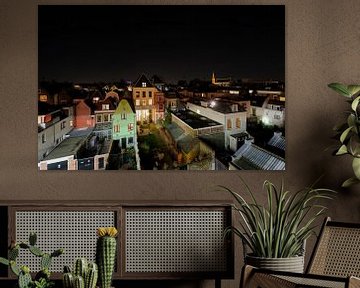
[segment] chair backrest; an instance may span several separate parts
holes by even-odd
[[[360,223],[353,223],[333,222],[330,218],[326,218],[322,228],[312,256],[307,269],[307,273],[322,275],[337,276],[353,276],[360,277]]]

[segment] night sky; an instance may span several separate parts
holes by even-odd
[[[181,79],[190,80],[195,78],[209,80],[213,71],[219,76],[230,76],[234,79],[246,78],[284,80],[285,74],[285,6],[242,5],[236,6],[133,6],[129,5],[119,6],[108,5],[90,6],[40,5],[38,9],[38,40],[39,80],[49,80],[79,82],[117,81],[121,79],[133,81],[143,72],[150,76],[159,75],[164,81],[176,83]]]

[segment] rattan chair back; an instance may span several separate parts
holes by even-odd
[[[324,223],[321,233],[308,266],[307,273],[320,275],[337,276],[347,277],[352,276],[360,277],[360,224],[336,222],[331,221],[329,217]]]

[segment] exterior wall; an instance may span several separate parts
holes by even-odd
[[[261,121],[266,125],[275,125],[279,127],[283,127],[285,122],[285,110],[281,111],[269,109],[265,108],[264,111],[263,116],[262,114]]]
[[[112,115],[113,115],[115,111],[113,110],[98,110],[100,111],[95,111],[95,122],[96,124],[101,123],[108,123],[112,122]]]
[[[112,124],[113,130],[113,139],[123,141],[122,139],[126,139],[126,148],[135,146],[136,140],[136,114],[135,114],[127,100],[122,99],[119,104],[112,118],[113,126]],[[119,143],[122,145],[122,142]],[[131,141],[132,138],[132,143]]]
[[[166,98],[165,96],[165,109],[167,109],[169,107],[172,111],[176,111],[178,109],[179,103],[179,99],[177,98]]]
[[[76,119],[75,122],[75,127],[78,128],[94,127],[95,125],[95,118],[93,114],[92,116],[91,109],[84,101],[81,101],[76,105],[75,110]]]
[[[65,139],[65,135],[70,132],[73,128],[72,124],[73,122],[73,116],[70,116],[64,119],[63,119],[56,123],[46,128],[42,131],[38,133],[38,161],[41,161],[48,153]],[[43,137],[45,137],[45,142],[43,142]]]
[[[191,103],[187,103],[187,108],[199,114],[211,119],[224,125],[225,137],[225,147],[230,146],[230,135],[240,133],[246,131],[246,124],[247,112],[236,112],[224,114],[207,107],[199,106]]]
[[[155,95],[155,103],[156,107],[155,120],[156,121],[163,119],[164,119],[165,106],[165,102],[164,93],[160,92],[156,92]]]
[[[150,112],[146,113],[137,113],[138,117],[137,121],[143,122],[146,121],[151,121],[155,122],[156,120],[156,103],[155,96],[158,91],[156,87],[133,87],[133,98],[135,106],[136,111],[139,111],[146,110]]]

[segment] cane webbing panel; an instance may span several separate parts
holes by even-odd
[[[278,275],[279,278],[286,280],[297,285],[293,287],[320,287],[325,288],[323,287],[330,288],[344,288],[346,287],[345,282],[345,278],[343,282],[337,281],[327,280],[319,278],[308,278],[304,277],[288,276],[280,276]]]
[[[206,210],[138,210],[138,211],[125,211],[125,272],[138,272],[143,273],[160,272],[221,272],[227,269],[225,244],[223,238],[223,232],[226,226],[226,217],[224,211]]]
[[[50,269],[53,272],[62,272],[64,264],[72,267],[74,260],[80,257],[84,257],[91,261],[95,261],[96,241],[96,228],[110,226],[115,226],[115,211],[16,211],[16,230],[15,234],[17,242],[23,241],[28,243],[29,232],[36,232],[37,236],[37,246],[45,252],[50,253],[57,249],[62,248],[66,251],[64,254],[53,259]],[[33,255],[28,251],[21,249],[18,259],[18,263],[22,263],[28,265],[31,271],[39,271],[40,267],[40,258]]]
[[[353,276],[360,277],[360,228],[326,226],[322,235],[321,241],[318,246],[315,257],[309,272],[315,274],[337,276]]]

